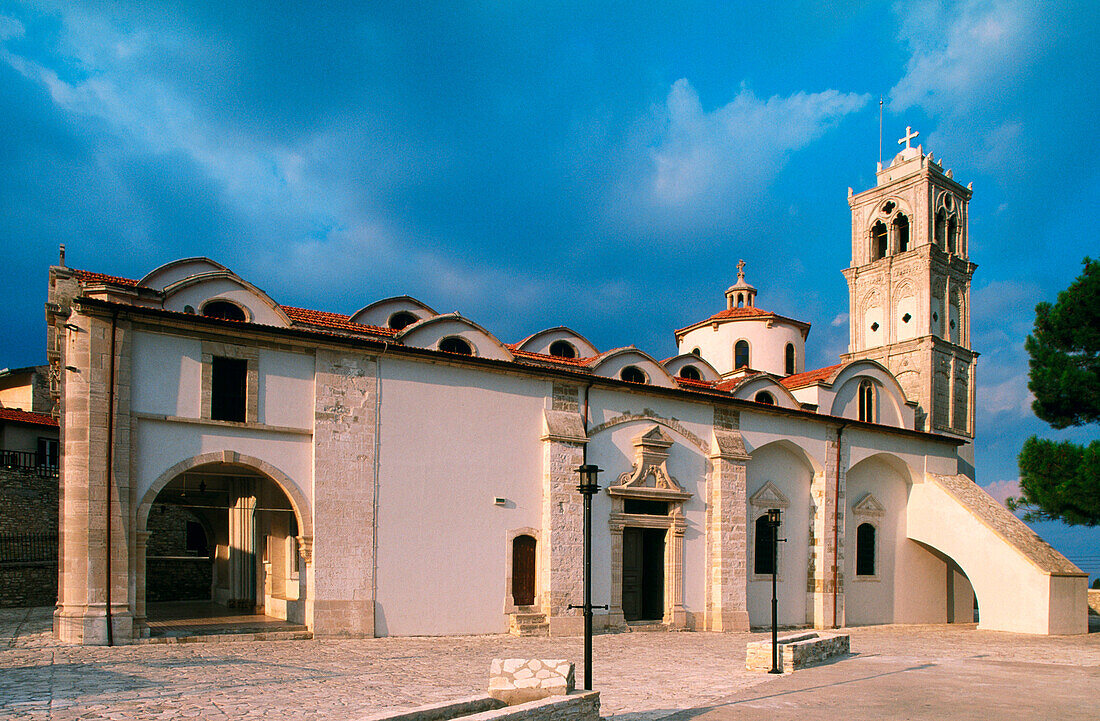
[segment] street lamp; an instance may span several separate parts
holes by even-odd
[[[592,690],[592,612],[594,608],[608,609],[607,605],[593,606],[591,602],[591,497],[599,492],[598,475],[601,469],[592,464],[584,464],[576,469],[581,479],[576,490],[583,495],[583,602],[580,606],[569,604],[570,609],[579,608],[583,610],[584,624],[584,690]]]
[[[775,674],[783,673],[778,667],[777,622],[777,610],[778,606],[777,591],[778,543],[779,543],[778,532],[781,522],[781,509],[773,508],[767,510],[767,520],[771,529],[772,553],[772,667],[768,673]]]

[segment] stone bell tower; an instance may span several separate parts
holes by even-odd
[[[917,429],[973,438],[976,353],[970,348],[970,287],[975,265],[968,260],[968,204],[973,190],[954,181],[952,171],[910,143],[918,134],[907,127],[905,136],[897,142],[905,146],[886,167],[879,162],[876,187],[847,197],[852,215],[852,263],[844,272],[850,292],[850,344],[842,360],[871,359],[886,365],[901,384],[909,401],[917,402]]]

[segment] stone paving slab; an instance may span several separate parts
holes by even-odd
[[[582,666],[582,639],[499,636],[431,637],[124,646],[114,648],[69,646],[50,638],[50,609],[0,609],[0,717],[15,719],[153,719],[266,717],[292,720],[353,719],[387,708],[404,708],[484,693],[493,657],[566,658]],[[767,634],[629,633],[595,637],[595,686],[602,692],[602,714],[620,721],[647,721],[688,709],[712,708],[720,701],[755,688],[765,689],[782,678],[744,670],[746,642],[765,639]],[[1071,637],[1036,637],[978,631],[972,626],[895,626],[849,629],[855,655],[888,657],[900,663],[970,659],[1100,669],[1100,634]]]

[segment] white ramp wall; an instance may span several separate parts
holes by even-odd
[[[979,487],[963,475],[943,476],[929,474],[924,482],[913,486],[907,510],[907,534],[909,538],[933,548],[952,558],[968,576],[978,600],[981,629],[1040,634],[1087,634],[1087,576]]]

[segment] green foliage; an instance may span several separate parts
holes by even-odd
[[[1085,257],[1083,272],[1065,291],[1060,292],[1056,304],[1042,303],[1037,304],[1033,335],[1028,336],[1025,347],[1030,357],[1029,388],[1035,396],[1032,408],[1038,417],[1058,429],[1100,421],[1100,262]]]
[[[1008,498],[1008,508],[1025,510],[1024,519],[1030,521],[1061,520],[1068,524],[1093,526],[1100,525],[1100,441],[1094,441],[1085,447],[1069,442],[1056,442],[1032,436],[1026,441],[1019,456],[1021,498]]]
[[[1037,304],[1033,334],[1027,337],[1025,347],[1030,357],[1029,388],[1035,396],[1032,408],[1038,417],[1058,429],[1100,421],[1100,263],[1085,257],[1083,273],[1059,296],[1056,303]],[[1060,520],[1071,525],[1100,526],[1100,440],[1083,446],[1068,442],[1059,443],[1032,436],[1026,441],[1018,457],[1022,496],[1007,500],[1008,508],[1024,510],[1024,520]]]

